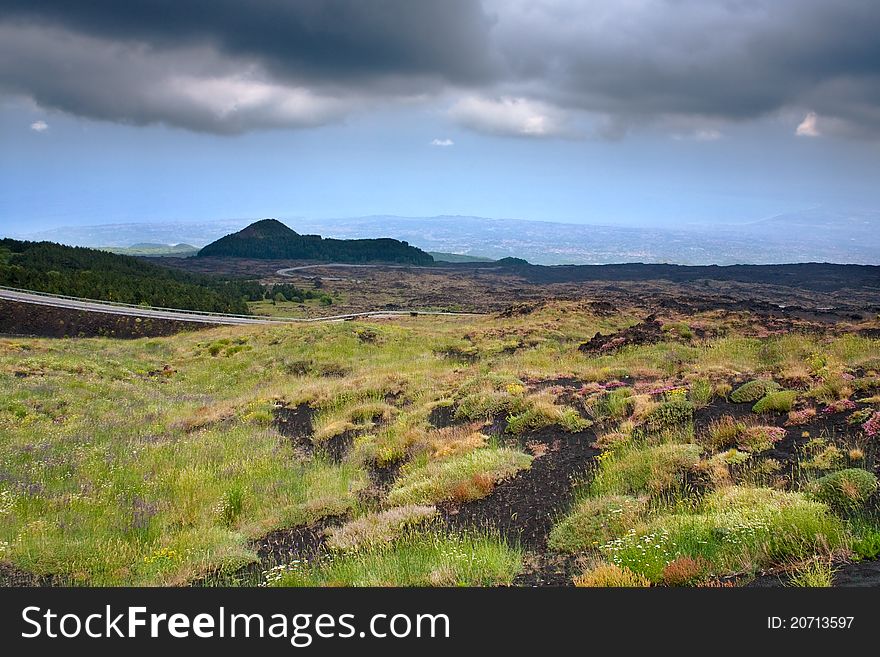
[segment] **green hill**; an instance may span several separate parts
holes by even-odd
[[[432,264],[434,260],[429,254],[404,242],[388,238],[342,240],[322,237],[318,235],[301,235],[277,220],[265,219],[254,223],[240,231],[226,236],[206,246],[198,253],[198,257],[218,256],[263,259],[294,259],[352,263],[385,262],[420,265]]]

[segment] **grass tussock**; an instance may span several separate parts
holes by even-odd
[[[599,469],[591,484],[591,491],[594,496],[615,495],[638,495],[647,494],[655,497],[671,493],[685,486],[687,473],[693,470],[699,463],[702,448],[695,444],[666,444],[645,448],[630,444],[624,448],[604,453],[600,459]]]
[[[326,530],[326,545],[330,550],[347,551],[369,549],[388,544],[399,538],[407,530],[427,523],[437,517],[436,507],[424,505],[407,505],[365,515],[337,527]]]
[[[611,495],[600,497],[590,497],[580,500],[568,514],[554,526],[549,537],[548,546],[555,550],[571,553],[582,552],[599,546],[623,535],[643,517],[645,510],[645,500],[629,496]]]
[[[388,494],[388,503],[393,505],[414,504],[431,504],[447,500],[461,502],[482,498],[492,490],[497,482],[513,475],[520,470],[530,467],[532,456],[512,449],[489,447],[439,460],[414,463],[406,466]]]
[[[392,543],[372,549],[332,554],[313,563],[294,563],[274,569],[267,574],[268,585],[282,587],[343,586],[488,586],[509,585],[522,568],[522,554],[518,549],[496,538],[487,536],[447,535],[431,532],[408,533]]]

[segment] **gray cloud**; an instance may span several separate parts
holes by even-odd
[[[261,128],[313,126],[336,120],[361,108],[417,95],[436,100],[453,98],[449,117],[471,129],[499,135],[568,136],[576,132],[559,127],[577,118],[605,136],[617,137],[648,125],[677,134],[716,135],[728,124],[779,114],[791,122],[791,132],[812,111],[817,135],[880,136],[880,4],[873,0],[642,0],[637,2],[553,0],[454,0],[415,2],[408,0],[191,1],[147,0],[72,2],[64,0],[0,0],[0,90],[33,98],[41,106],[87,117],[139,124],[161,122],[195,130],[232,133]]]

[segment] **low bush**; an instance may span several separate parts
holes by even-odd
[[[429,431],[417,442],[415,449],[420,452],[427,453],[430,459],[436,460],[472,451],[486,446],[489,438],[478,431],[480,424],[471,424],[467,425],[460,425]]]
[[[852,394],[853,390],[848,379],[839,374],[834,374],[824,378],[821,383],[810,390],[808,394],[823,403],[830,404],[836,401],[849,398]]]
[[[482,498],[489,493],[497,482],[514,474],[520,470],[530,466],[532,456],[507,448],[485,448],[443,459],[419,464],[407,464],[388,494],[387,501],[393,505],[416,504],[430,504],[446,500],[465,501]]]
[[[748,382],[738,387],[731,393],[729,397],[732,402],[739,403],[755,402],[770,393],[780,390],[781,386],[775,382],[769,379],[757,379]]]
[[[511,395],[506,392],[492,390],[478,392],[465,396],[460,400],[455,413],[455,419],[480,420],[488,420],[498,416],[517,414],[525,411],[527,407],[523,397],[518,395]]]
[[[873,531],[864,533],[856,538],[852,543],[851,548],[856,559],[872,560],[877,559],[880,555],[880,531]]]
[[[652,431],[660,431],[686,424],[692,421],[694,408],[690,402],[679,400],[674,401],[667,401],[661,403],[648,414],[645,420],[645,424],[648,429]]]
[[[817,438],[811,440],[801,447],[802,455],[798,462],[798,466],[803,470],[808,471],[814,470],[821,471],[825,471],[839,469],[845,464],[846,456],[840,448],[824,439]]]
[[[701,557],[694,558],[686,555],[677,558],[670,562],[663,568],[662,575],[662,581],[665,585],[677,587],[684,586],[693,586],[703,581],[710,573],[711,564],[705,559]]]
[[[737,438],[737,446],[744,451],[751,453],[757,453],[772,449],[774,445],[785,437],[786,431],[784,428],[766,425],[746,426]]]
[[[624,588],[639,588],[648,587],[652,584],[647,578],[627,568],[618,566],[614,564],[600,564],[588,570],[579,576],[574,578],[575,587],[584,587],[597,588],[601,587]]]
[[[869,420],[873,413],[872,408],[863,408],[865,409],[856,410],[848,416],[846,421],[849,426],[860,426],[865,424]]]
[[[788,418],[785,422],[786,426],[801,426],[809,423],[816,415],[816,409],[812,407],[808,407],[800,410],[796,410],[789,411]]]
[[[569,514],[553,527],[549,537],[548,544],[552,549],[572,553],[594,548],[622,535],[639,520],[645,508],[645,502],[630,496],[612,495],[594,498],[586,498],[577,503]]]
[[[824,476],[811,483],[809,489],[815,498],[827,504],[832,508],[841,512],[850,512],[862,508],[877,488],[878,480],[874,474],[863,469],[857,468],[847,468]]]
[[[777,391],[767,394],[755,403],[752,409],[754,413],[768,413],[772,412],[779,413],[785,413],[790,412],[797,397],[796,391]]]

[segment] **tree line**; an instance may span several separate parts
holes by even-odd
[[[49,242],[20,241],[0,238],[0,285],[55,294],[131,304],[201,311],[240,314],[249,314],[247,302],[268,299],[276,300],[280,294],[287,300],[300,302],[315,298],[323,300],[327,295],[321,291],[300,289],[290,284],[266,286],[254,280],[228,279],[167,268],[136,258],[83,247],[72,247]]]

